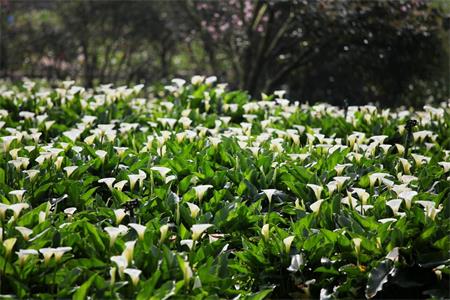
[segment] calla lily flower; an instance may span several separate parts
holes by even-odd
[[[416,203],[427,209],[433,207],[435,207],[436,203],[432,201],[416,201],[413,203]]]
[[[106,231],[110,238],[110,246],[112,247],[114,244],[118,236],[124,235],[128,232],[128,228],[127,227],[123,225],[119,225],[118,227],[105,227],[104,230]]]
[[[100,159],[102,163],[104,163],[107,153],[106,151],[102,150],[98,150],[96,151],[95,152],[95,153]]]
[[[347,176],[337,176],[333,178],[337,183],[338,192],[339,191],[340,191],[345,182],[351,178]]]
[[[387,205],[391,208],[394,213],[394,215],[398,215],[398,213],[400,206],[403,201],[402,199],[394,199],[386,202]]]
[[[432,201],[416,201],[414,202],[423,206],[426,214],[430,219],[434,220],[438,212],[439,213],[442,209],[443,207],[441,203],[437,209],[436,207],[436,203]]]
[[[357,212],[361,212],[361,214],[363,214],[368,210],[373,208],[373,205],[358,205],[354,207]]]
[[[321,194],[323,190],[323,187],[318,185],[312,184],[307,184],[308,187],[312,189],[315,195],[316,199],[316,200],[320,200],[321,198]]]
[[[128,181],[126,180],[122,180],[118,182],[113,185],[114,188],[119,191],[122,191],[125,185]]]
[[[371,187],[372,187],[377,183],[381,183],[384,177],[391,176],[391,175],[387,173],[373,173],[369,175],[369,182]]]
[[[213,137],[208,137],[208,139],[211,144],[214,148],[217,148],[220,143],[222,142],[221,138]]]
[[[114,148],[119,156],[120,157],[122,158],[127,150],[130,148],[126,147],[114,147]]]
[[[147,176],[146,173],[141,170],[139,170],[139,174],[138,175],[134,174],[129,174],[128,176],[130,183],[130,189],[133,190],[136,183],[139,179],[139,185],[142,186],[143,182],[143,181],[146,177]]]
[[[13,204],[8,207],[9,209],[13,211],[13,213],[14,219],[18,219],[19,216],[21,211],[29,207],[29,204],[25,203],[16,203],[18,204]]]
[[[17,238],[10,238],[3,241],[3,245],[5,248],[5,257],[8,257],[12,250],[17,240]]]
[[[291,245],[295,237],[296,236],[288,236],[287,238],[283,239],[283,243],[285,247],[286,253],[289,253],[291,248]]]
[[[198,85],[202,84],[205,79],[205,76],[195,75],[191,78],[191,84],[194,85]]]
[[[327,186],[330,197],[334,192],[335,191],[336,191],[338,187],[338,183],[335,181],[331,181],[327,183]]]
[[[211,185],[200,185],[193,188],[196,194],[197,199],[201,202],[205,194],[208,189],[214,187]]]
[[[319,212],[321,205],[324,200],[317,200],[317,201],[311,204],[310,207],[311,211],[315,213]]]
[[[269,240],[270,230],[270,225],[268,224],[264,224],[261,230],[261,233],[265,241],[268,241]]]
[[[170,168],[164,167],[154,166],[156,167],[152,167],[151,170],[156,171],[160,174],[164,181],[165,181],[166,177],[166,176],[171,170]]]
[[[60,156],[59,157],[58,156],[54,162],[54,164],[57,170],[60,170],[61,168],[62,163],[64,159],[64,157]]]
[[[413,181],[417,181],[418,179],[418,177],[409,175],[403,175],[399,178],[401,182],[405,184],[409,184]]]
[[[126,216],[127,213],[126,213],[125,209],[124,209],[120,208],[122,209],[117,209],[113,210],[114,212],[115,217],[116,221],[116,224],[120,224],[125,216]]]
[[[54,251],[55,261],[58,262],[60,261],[63,255],[67,252],[72,250],[72,248],[70,247],[58,247],[54,249]]]
[[[116,280],[116,274],[117,268],[115,267],[111,267],[109,272],[111,279],[110,283],[112,287],[115,284]]]
[[[411,154],[416,164],[416,165],[420,167],[423,163],[427,163],[432,159],[429,157],[417,154]]]
[[[353,188],[353,191],[357,193],[359,200],[363,203],[361,204],[366,205],[367,203],[367,201],[370,196],[370,195],[366,190],[359,188]]]
[[[77,129],[73,129],[68,131],[63,132],[63,135],[70,139],[73,143],[74,142],[78,139],[82,133],[82,131]]]
[[[411,172],[411,165],[409,161],[403,158],[401,158],[399,159],[401,164],[402,164],[403,170],[406,174],[410,174]]]
[[[20,171],[22,167],[22,160],[14,159],[16,160],[11,160],[7,162],[11,164],[15,167],[15,168],[17,172],[21,172]]]
[[[352,166],[351,164],[337,164],[334,168],[334,169],[339,177],[340,175],[341,177],[342,172],[346,169],[345,168]]]
[[[172,181],[176,179],[178,177],[175,175],[169,175],[171,176],[167,176],[165,179],[165,183],[167,184]]]
[[[210,234],[208,235],[209,239],[209,242],[212,243],[220,239],[221,238],[222,238],[226,235],[222,234]]]
[[[138,286],[137,285],[139,282],[139,277],[142,272],[142,271],[138,269],[128,268],[127,268],[123,271],[126,275],[127,273],[130,277],[134,286]]]
[[[9,209],[9,205],[1,203],[0,204],[0,216],[2,220],[4,220],[6,215],[6,211]]]
[[[418,194],[416,191],[404,191],[399,194],[398,197],[404,200],[406,205],[406,208],[409,209],[411,208],[412,199]]]
[[[168,224],[165,224],[160,227],[160,243],[163,243],[167,237],[169,226]]]
[[[194,224],[191,229],[192,233],[192,240],[194,241],[198,240],[203,233],[205,231],[209,228],[213,226],[212,224]]]
[[[144,239],[144,235],[146,230],[146,226],[141,225],[139,224],[133,223],[129,223],[128,226],[134,229],[137,233],[140,240],[142,240]]]
[[[65,214],[67,214],[69,221],[72,219],[73,215],[77,209],[76,207],[68,207],[70,208],[66,208],[64,211]]]
[[[357,200],[351,195],[353,194],[348,191],[347,192],[347,197],[342,198],[341,201],[342,204],[345,204],[351,207],[351,208],[355,208],[356,207],[358,203]]]
[[[123,277],[124,271],[128,266],[128,262],[126,258],[124,256],[120,255],[121,256],[113,256],[109,259],[117,265],[118,270],[120,277]]]
[[[41,171],[37,170],[31,169],[33,170],[24,170],[23,172],[29,176],[27,177],[31,180],[29,181],[34,181],[34,180],[36,177],[40,172]]]
[[[360,252],[360,248],[362,240],[361,238],[354,238],[353,237],[352,242],[354,246],[355,252],[356,252],[358,256]]]
[[[98,180],[98,183],[105,183],[109,189],[111,192],[113,188],[113,186],[112,186],[116,179],[113,177],[107,177],[109,178],[105,178]]]
[[[42,255],[43,254],[44,259],[44,263],[46,266],[49,262],[51,258],[54,254],[54,248],[43,248],[39,249],[39,251]]]
[[[130,188],[132,191],[137,181],[140,177],[139,175],[131,174],[128,175],[128,176],[130,183]]]
[[[38,216],[39,224],[43,223],[45,220],[47,216],[46,212],[44,211],[40,211]]]
[[[450,162],[439,162],[438,164],[443,168],[445,174],[446,173],[450,171]]]
[[[407,191],[411,191],[411,189],[406,185],[408,184],[404,184],[400,185],[393,185],[392,190],[398,195],[403,192]]]
[[[273,195],[278,191],[275,189],[265,189],[263,190],[262,190],[267,197],[269,202],[270,203],[271,203]]]
[[[186,240],[181,240],[180,243],[181,247],[182,246],[186,245],[190,250],[193,248],[194,242],[192,239],[184,239]]]
[[[297,272],[304,264],[303,254],[297,254],[292,256],[291,263],[289,267],[286,269],[290,272]]]
[[[136,242],[137,241],[129,241],[125,243],[125,248],[123,252],[122,251],[122,256],[126,258],[129,264],[131,264],[133,260],[134,249]]]
[[[66,170],[67,176],[67,177],[71,177],[69,176],[79,167],[77,166],[68,166],[63,168],[64,170],[65,172]]]
[[[195,204],[188,202],[185,203],[188,205],[191,215],[191,217],[195,219],[200,211],[200,208]]]
[[[178,88],[182,88],[186,82],[186,80],[178,78],[175,78],[170,81],[178,87]]]
[[[395,146],[397,150],[399,155],[401,156],[403,155],[405,151],[405,147],[403,145],[399,144],[395,144]]]
[[[180,266],[183,273],[183,279],[185,283],[185,284],[187,287],[190,281],[193,276],[193,273],[188,261],[181,259],[177,260],[179,261]]]
[[[33,255],[37,255],[39,254],[37,250],[31,249],[21,249],[15,253],[18,255],[19,261],[19,265],[22,266],[23,266],[29,256]]]
[[[33,230],[25,227],[17,226],[16,225],[15,229],[20,232],[23,237],[25,241],[28,241],[31,234],[32,234]]]
[[[3,146],[4,152],[8,152],[9,150],[10,144],[11,146],[12,141],[17,140],[17,137],[15,136],[5,136],[1,137],[1,138],[3,142]]]
[[[10,191],[9,194],[15,196],[19,202],[22,202],[23,198],[24,193],[25,195],[26,190],[12,190],[14,191]]]

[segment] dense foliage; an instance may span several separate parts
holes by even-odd
[[[450,81],[448,66],[450,57],[449,40],[450,28],[445,26],[450,8],[448,1],[434,0],[339,1],[319,0],[294,0],[290,1],[258,0],[203,1],[181,0],[169,1],[100,1],[84,0],[62,1],[22,1],[0,0],[1,41],[0,46],[0,76],[15,78],[27,77],[65,78],[69,77],[83,79],[83,84],[89,87],[97,83],[110,82],[124,84],[163,81],[176,76],[191,76],[198,73],[216,75],[234,88],[246,90],[253,96],[278,89],[286,89],[290,98],[313,102],[326,101],[336,104],[348,99],[349,103],[359,105],[377,101],[385,105],[397,106],[401,104],[421,106],[426,100],[439,102],[449,97],[446,83]]]
[[[142,86],[115,88],[106,84],[89,91],[66,81],[53,90],[30,81],[18,86],[1,85],[0,90],[0,221],[0,256],[1,294],[27,298],[72,297],[158,299],[184,295],[189,298],[244,298],[248,299],[318,297],[324,299],[348,297],[421,298],[449,296],[450,175],[450,104],[442,103],[440,107],[424,107],[424,111],[378,109],[373,106],[351,106],[344,109],[324,104],[310,105],[289,102],[280,91],[253,101],[244,91],[226,91],[226,85],[215,83],[216,78],[195,76],[190,84],[179,78],[149,97],[143,94]]]

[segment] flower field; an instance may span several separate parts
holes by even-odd
[[[363,298],[444,298],[449,296],[450,242],[450,103],[424,107],[422,111],[385,109],[369,106],[339,108],[325,104],[307,105],[285,99],[282,90],[253,101],[243,91],[229,91],[213,77],[194,76],[188,83],[180,78],[148,95],[143,86],[119,87],[103,85],[88,91],[67,81],[52,89],[30,81],[20,85],[0,84],[0,295],[24,298],[90,298],[164,299],[185,297],[194,299]]]

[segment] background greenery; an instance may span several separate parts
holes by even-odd
[[[176,76],[187,77],[196,74],[215,75],[235,88],[243,89],[254,95],[282,88],[289,90],[289,98],[304,101],[327,101],[341,105],[346,98],[349,103],[361,104],[369,102],[379,102],[384,105],[418,105],[428,101],[437,101],[448,98],[450,25],[447,17],[448,11],[447,1],[425,1],[421,0],[401,1],[260,1],[244,0],[218,1],[94,1],[86,0],[64,1],[21,1],[1,0],[1,29],[0,74],[4,77],[16,79],[21,77],[72,78],[82,79],[87,86],[100,82],[130,83],[141,82],[163,82]]]

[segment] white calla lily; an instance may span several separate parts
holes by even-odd
[[[268,199],[269,203],[271,203],[273,195],[278,191],[275,189],[264,189],[262,190]]]
[[[291,248],[292,243],[295,237],[296,236],[289,236],[284,239],[283,238],[283,243],[285,247],[286,253],[289,253]]]
[[[320,200],[321,198],[321,194],[323,190],[323,187],[315,184],[307,184],[308,187],[312,189],[316,198],[316,200]]]
[[[128,226],[134,229],[138,235],[139,239],[142,240],[144,239],[144,235],[146,230],[146,226],[144,226],[140,224],[134,223],[128,223]]]
[[[198,215],[199,211],[200,213],[200,207],[195,204],[188,202],[185,203],[188,205],[190,211],[191,217],[195,219]]]
[[[103,178],[99,180],[98,179],[98,183],[105,183],[107,185],[108,189],[112,191],[113,187],[114,186],[112,186],[116,179],[113,177],[109,177],[107,178]]]
[[[214,186],[210,185],[200,185],[192,188],[194,189],[197,198],[199,201],[200,202],[201,202],[204,196],[208,189],[212,188]]]
[[[195,224],[191,226],[192,236],[192,240],[194,241],[198,240],[203,233],[209,228],[213,226],[212,224]]]
[[[142,272],[141,270],[132,268],[125,268],[123,272],[128,275],[129,275],[131,279],[134,286],[138,286],[137,285],[139,282],[139,277]]]
[[[297,272],[303,265],[304,267],[304,262],[303,255],[301,254],[297,254],[292,256],[291,262],[290,266],[286,269],[290,272]]]

